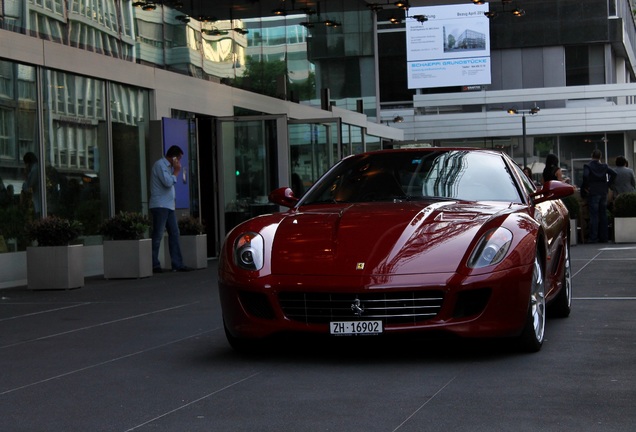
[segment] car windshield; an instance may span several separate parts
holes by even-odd
[[[423,150],[421,151],[394,151],[362,154],[345,159],[338,164],[319,181],[303,198],[300,205],[330,202],[367,202],[428,199],[432,198],[474,201],[491,201],[522,202],[519,193],[502,157],[497,154],[466,150]]]

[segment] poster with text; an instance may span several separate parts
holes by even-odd
[[[456,86],[486,85],[491,83],[489,19],[483,13],[488,11],[488,3],[481,5],[469,4],[423,7],[414,7],[409,10],[409,16],[425,15],[428,21],[420,22],[415,19],[406,19],[408,85],[409,89]]]

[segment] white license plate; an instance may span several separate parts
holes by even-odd
[[[368,335],[379,334],[383,332],[383,328],[382,321],[378,320],[372,321],[344,321],[330,322],[330,334],[335,335],[362,335],[366,334]]]

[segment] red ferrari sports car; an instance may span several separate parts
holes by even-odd
[[[569,316],[571,299],[568,211],[560,199],[573,193],[573,186],[552,180],[538,189],[509,156],[489,149],[425,148],[381,151],[350,156],[337,163],[299,199],[289,188],[280,188],[270,194],[270,201],[289,208],[286,212],[259,216],[237,226],[227,235],[219,260],[219,287],[225,332],[232,347],[243,350],[270,336],[287,332],[348,336],[386,337],[392,334],[446,332],[465,337],[514,337],[526,351],[538,351],[543,343],[547,309],[556,316]]]

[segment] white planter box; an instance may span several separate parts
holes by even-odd
[[[105,240],[103,243],[103,252],[104,278],[111,279],[141,278],[152,276],[152,243],[151,239],[144,239],[140,240]]]
[[[614,241],[617,243],[636,243],[636,218],[614,218]]]
[[[578,231],[578,227],[577,220],[575,219],[570,219],[570,245],[576,245],[577,243]]]
[[[207,234],[200,235],[179,235],[180,247],[182,255],[183,265],[195,269],[207,268]],[[162,242],[162,246],[159,255],[164,258],[161,262],[163,269],[171,269],[171,260],[169,252],[169,243],[168,236],[164,235]]]
[[[207,268],[207,237],[206,233],[201,235],[184,235],[180,236],[180,246],[184,265],[196,269]]]
[[[28,289],[37,290],[46,290],[69,289],[78,288],[84,286],[84,274],[83,245],[60,246],[49,246],[27,247],[27,285]]]

